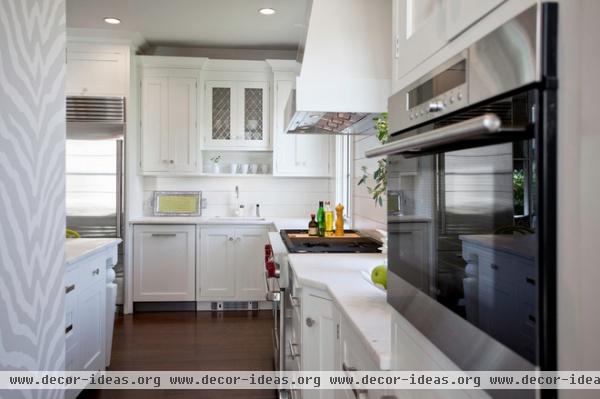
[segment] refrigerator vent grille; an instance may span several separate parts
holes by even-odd
[[[67,122],[103,122],[123,124],[125,121],[125,97],[103,97],[81,96],[69,96],[66,103],[67,115]]]

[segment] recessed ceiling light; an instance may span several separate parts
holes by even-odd
[[[276,13],[276,10],[272,8],[262,8],[258,10],[259,13],[263,15],[272,15]]]
[[[105,19],[104,17],[104,22],[115,25],[121,23],[120,19],[112,17],[106,17]]]

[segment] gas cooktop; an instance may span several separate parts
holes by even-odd
[[[280,234],[287,248],[290,253],[380,253],[381,243],[369,237],[364,236],[357,232],[352,230],[346,230],[344,236],[319,237],[309,236],[305,230],[282,230]]]

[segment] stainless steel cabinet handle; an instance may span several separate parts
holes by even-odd
[[[176,234],[174,233],[152,233],[151,237],[176,237]]]
[[[316,323],[315,320],[309,317],[306,318],[306,323],[308,327],[311,327]]]
[[[98,275],[100,273],[100,269],[98,268],[92,271],[92,275]]]
[[[71,284],[73,285],[70,285],[66,287],[65,288],[65,293],[67,294],[74,290],[75,288],[75,284]]]
[[[295,352],[294,347],[295,347],[298,345],[291,342],[291,340],[288,340],[288,343],[290,351],[290,356],[293,360],[294,359],[301,356]]]
[[[65,334],[68,334],[71,330],[72,332],[73,326],[73,324],[71,324],[65,328]]]
[[[359,399],[366,398],[368,393],[368,390],[364,389],[360,389],[352,388],[352,390],[356,399]],[[356,372],[359,370],[355,367],[346,365],[345,361],[342,365],[342,367],[343,371],[348,372]]]
[[[506,133],[513,134],[526,132],[526,128],[518,129],[502,129],[502,124],[500,119],[497,115],[491,114],[486,114],[481,116],[462,122],[443,127],[432,131],[404,138],[369,150],[365,153],[367,158],[404,153],[416,153],[433,147],[451,143],[455,143],[465,140],[484,137],[497,138],[501,134]]]

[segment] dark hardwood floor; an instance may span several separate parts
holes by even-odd
[[[108,371],[186,370],[273,370],[273,358],[271,333],[272,323],[272,315],[270,311],[230,311],[226,312],[175,312],[141,313],[120,317],[116,320],[113,343],[111,365]],[[254,390],[87,390],[79,395],[79,399],[162,398],[199,398],[226,398],[275,399],[275,391]]]

